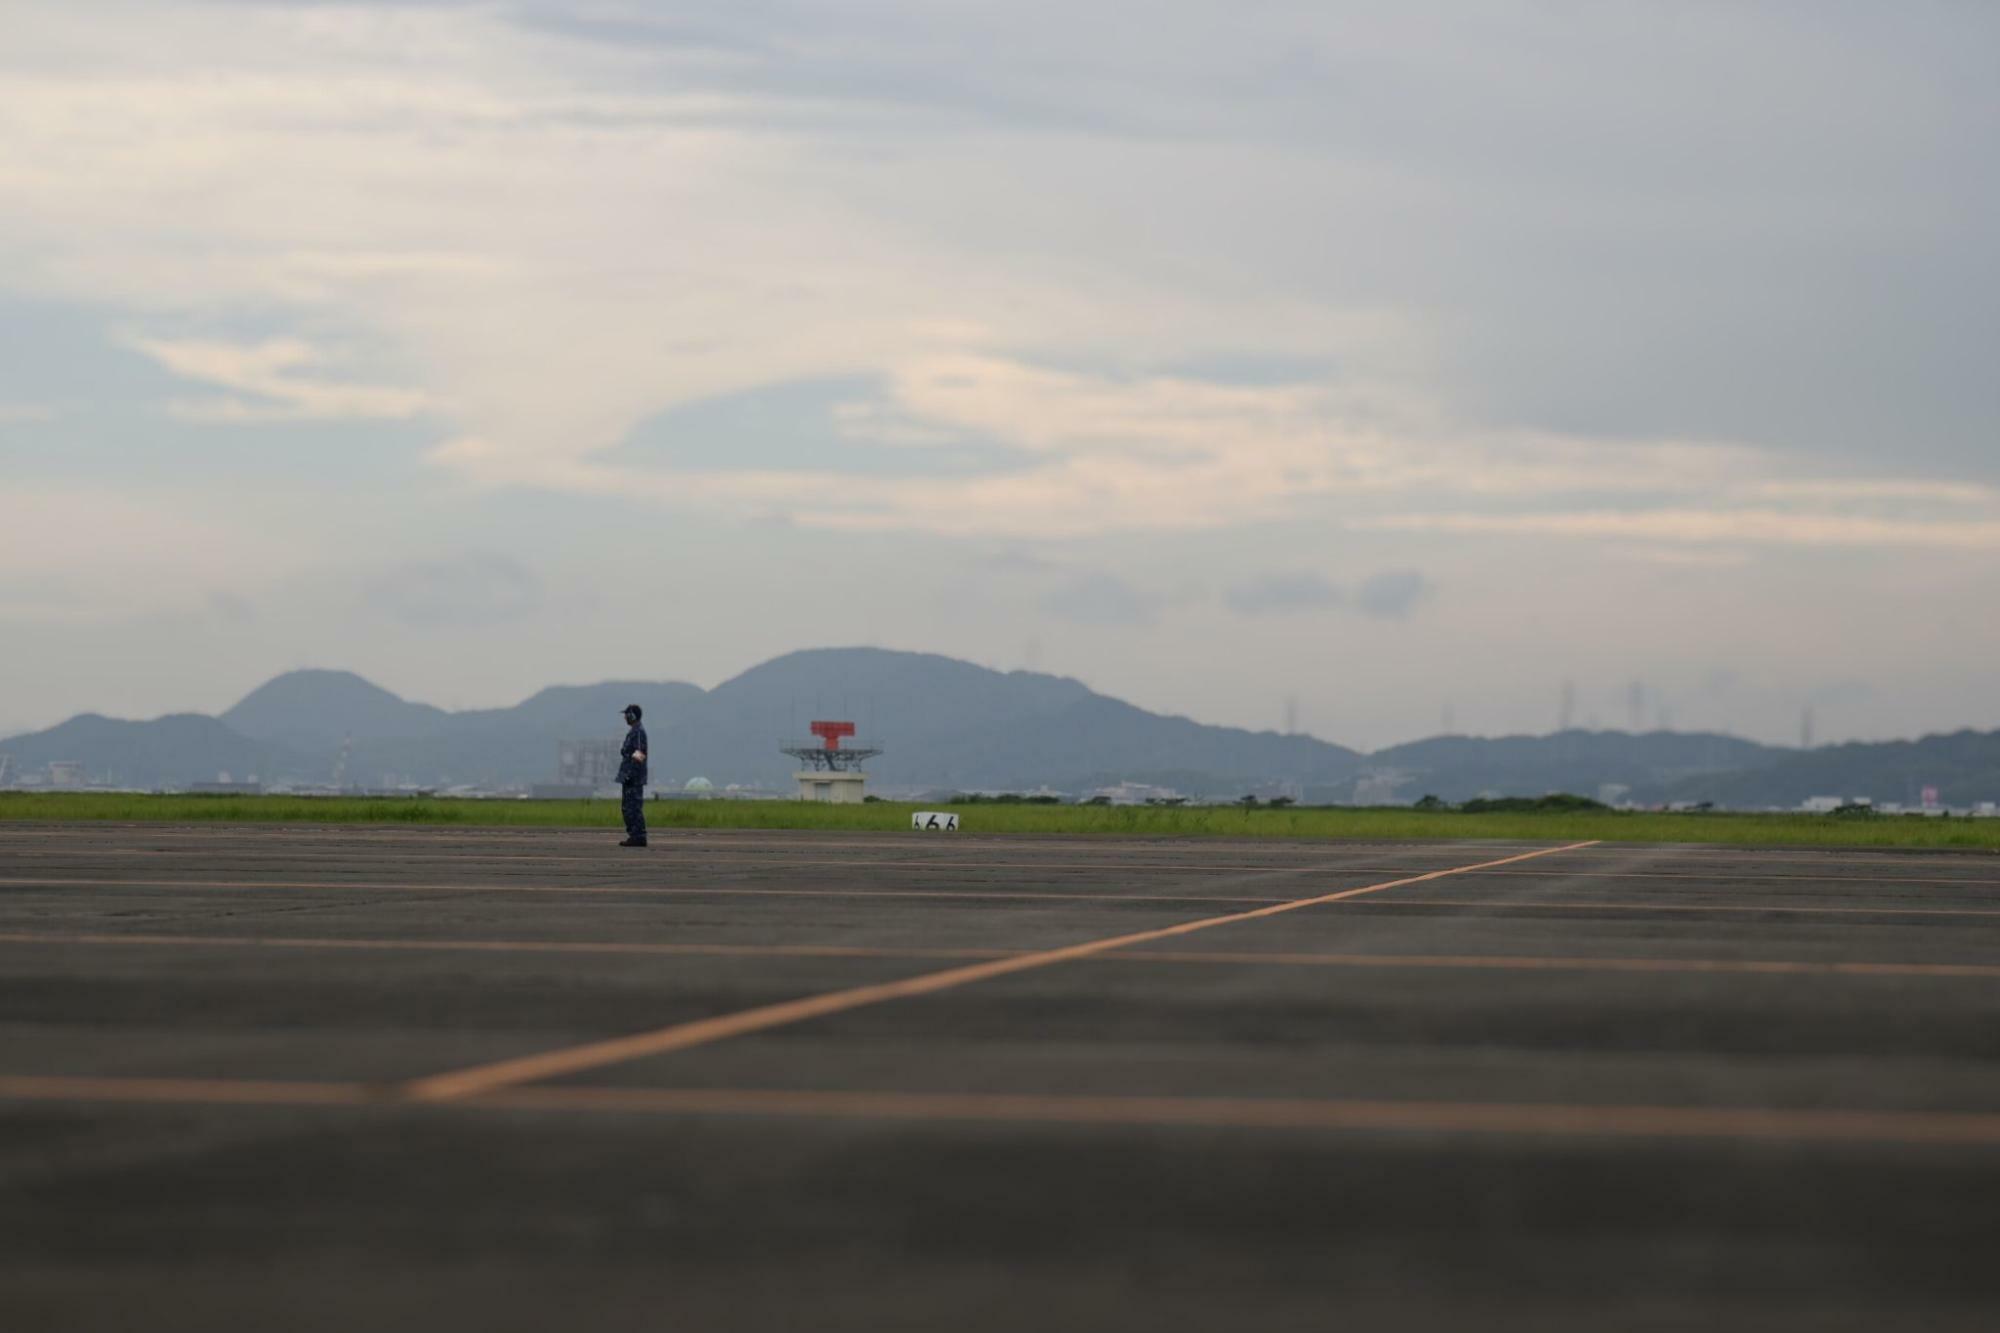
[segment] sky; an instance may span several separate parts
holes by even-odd
[[[792,648],[866,643],[1068,675],[1147,708],[1373,748],[1449,729],[1479,734],[1642,723],[1794,742],[1811,707],[1818,741],[2000,726],[2000,246],[1999,7],[1972,0],[1305,0],[1149,0],[310,3],[0,0],[0,735],[89,710],[130,717],[220,709],[283,669],[338,666],[442,707],[502,706],[551,683],[672,678],[708,686]]]

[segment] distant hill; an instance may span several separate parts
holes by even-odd
[[[392,776],[427,783],[499,786],[553,780],[558,742],[580,738],[618,739],[623,736],[622,708],[636,702],[645,710],[649,733],[663,727],[670,733],[677,720],[705,696],[699,687],[683,683],[611,682],[594,685],[549,687],[514,707],[443,714],[432,729],[411,735],[372,738],[354,743],[347,772],[371,783]]]
[[[1000,672],[938,655],[851,648],[797,652],[769,661],[717,687],[684,713],[657,744],[660,766],[677,777],[702,775],[716,782],[787,783],[793,765],[776,751],[785,738],[804,738],[809,721],[821,717],[853,719],[867,741],[886,750],[868,769],[886,785],[1010,789],[1050,785],[1067,790],[1172,769],[1200,773],[1217,791],[1304,774],[1350,779],[1360,763],[1357,753],[1318,740],[1210,726],[1147,712],[1093,692],[1076,680],[1027,671]]]
[[[707,692],[687,683],[627,681],[547,688],[512,707],[454,712],[402,699],[348,671],[289,672],[259,687],[218,719],[189,714],[129,723],[86,714],[52,729],[0,742],[19,776],[58,760],[80,760],[92,781],[171,786],[254,772],[267,781],[330,782],[344,745],[349,783],[506,786],[553,779],[558,741],[621,735],[620,709],[630,701],[643,705],[653,740],[656,785],[679,785],[691,777],[783,789],[793,766],[777,747],[804,737],[813,718],[850,718],[884,754],[868,766],[879,788],[1023,790],[1045,785],[1076,793],[1122,781],[1157,782],[1193,795],[1229,795],[1294,783],[1313,801],[1411,801],[1428,792],[1456,802],[1484,794],[1535,796],[1560,790],[1594,797],[1607,783],[1624,786],[1635,801],[1710,800],[1730,806],[1793,806],[1813,795],[1868,796],[1878,801],[1914,801],[1924,785],[1936,785],[1954,805],[2000,799],[2000,732],[1793,752],[1722,735],[1569,731],[1543,737],[1436,737],[1366,755],[1313,738],[1214,726],[1145,711],[1067,678],[1027,671],[1000,672],[943,656],[865,648],[798,651],[761,664]]]
[[[1399,798],[1432,794],[1454,803],[1484,794],[1531,795],[1562,791],[1593,797],[1609,783],[1625,787],[1632,799],[1659,798],[1686,779],[1771,765],[1791,753],[1727,735],[1569,730],[1546,736],[1517,736],[1489,739],[1458,736],[1438,737],[1386,749],[1369,757],[1370,770],[1396,782]]]
[[[255,690],[221,716],[221,721],[242,736],[313,750],[339,746],[347,736],[362,740],[418,737],[434,731],[450,715],[433,706],[408,702],[349,671],[299,670],[282,674]]]
[[[1672,785],[1671,794],[1676,800],[1707,800],[1730,806],[1796,806],[1812,796],[1866,797],[1878,803],[1918,804],[1924,787],[1937,786],[1943,804],[1962,806],[2000,799],[2000,732],[1963,731],[1908,741],[1842,744],[1787,754],[1778,762],[1741,772],[1708,774],[1684,779]]]
[[[887,750],[869,769],[881,785],[1023,789],[1046,784],[1067,788],[1172,774],[1199,790],[1225,791],[1276,781],[1350,782],[1361,761],[1356,752],[1310,738],[1215,727],[1151,713],[1100,695],[1071,679],[1030,672],[999,672],[938,655],[855,648],[801,651],[766,662],[708,692],[684,683],[618,682],[546,689],[513,708],[452,712],[408,702],[347,671],[295,671],[262,685],[219,719],[201,719],[233,742],[188,750],[177,765],[165,740],[151,782],[209,780],[220,767],[241,768],[244,755],[274,757],[257,770],[267,778],[326,783],[345,744],[348,782],[506,785],[552,779],[558,741],[582,737],[618,738],[624,703],[641,703],[654,741],[656,782],[677,784],[694,777],[783,788],[794,766],[779,745],[806,739],[809,722],[824,717],[856,720],[866,740]],[[47,756],[42,734],[6,743],[21,770],[37,769],[51,757],[81,759],[94,780],[122,761],[112,749],[79,743]],[[161,723],[124,723],[142,732]],[[226,750],[234,764],[214,762]]]
[[[235,781],[295,771],[307,760],[283,746],[248,739],[214,718],[197,714],[177,714],[142,722],[111,719],[95,714],[82,714],[46,731],[8,739],[0,748],[12,757],[17,771],[35,771],[53,762],[80,761],[92,781],[120,786],[151,787],[217,780],[225,771]]]

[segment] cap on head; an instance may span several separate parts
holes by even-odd
[[[643,709],[638,704],[628,704],[623,711],[624,718],[630,723],[637,723],[643,715]]]

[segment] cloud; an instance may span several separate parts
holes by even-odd
[[[1264,575],[1230,587],[1224,593],[1225,605],[1241,615],[1286,614],[1340,605],[1344,599],[1342,589],[1321,576],[1311,573],[1278,573]]]
[[[159,363],[218,392],[168,405],[198,422],[437,418],[439,468],[481,486],[628,498],[754,522],[780,514],[806,528],[1042,541],[1120,533],[1185,533],[1303,518],[1421,532],[1606,538],[1589,516],[1640,511],[1661,547],[1704,511],[1786,512],[1774,541],[1903,544],[1943,506],[1969,509],[1952,544],[1984,542],[1969,483],[1887,477],[1898,513],[1858,513],[1813,433],[1851,435],[1857,395],[1899,425],[1895,457],[1990,469],[1990,392],[1973,348],[1992,318],[1982,219],[1997,197],[1988,97],[1960,66],[1994,22],[1963,5],[1935,25],[1895,25],[1852,5],[1825,22],[1793,9],[1497,6],[1488,23],[1444,25],[1420,6],[1278,4],[1241,23],[1226,6],[1190,2],[1080,20],[1032,0],[997,11],[893,2],[831,12],[792,3],[577,19],[561,4],[507,6],[100,4],[30,7],[12,19],[0,81],[0,266],[43,296],[110,306],[155,330],[249,309],[288,329],[344,329],[394,371],[347,383],[337,357],[310,338],[140,341]],[[638,469],[618,450],[660,413],[775,384],[863,378],[885,393],[830,408],[826,432],[907,456],[862,478],[769,450],[757,467]],[[1008,468],[943,463],[942,447],[972,437],[1019,455]],[[1969,416],[1983,425],[1973,454],[1942,442]],[[1881,362],[1894,343],[1894,376],[1833,373]]]
[[[1048,539],[1116,532],[1188,532],[1312,515],[1332,515],[1364,503],[1377,512],[1409,499],[1453,494],[1487,503],[1560,494],[1699,494],[1737,477],[1766,475],[1775,465],[1753,449],[1679,441],[1638,444],[1562,438],[1536,432],[1474,432],[1390,391],[1318,383],[1244,384],[1067,368],[986,352],[963,350],[900,361],[886,377],[887,411],[914,428],[893,448],[911,459],[902,469],[865,477],[827,467],[743,467],[729,471],[630,466],[617,453],[534,460],[483,438],[455,440],[434,451],[432,461],[471,476],[526,486],[651,498],[663,504],[753,515],[778,509],[808,526],[854,531],[917,531],[954,536]],[[961,452],[965,439],[988,441],[985,471]],[[933,451],[954,455],[956,472],[926,462]]]
[[[0,402],[0,425],[43,423],[55,420],[58,414],[56,407],[45,404]]]
[[[15,619],[78,622],[121,618],[201,604],[201,590],[241,577],[245,569],[282,573],[293,567],[299,553],[256,522],[246,523],[240,507],[180,489],[156,489],[141,497],[101,487],[12,480],[0,492],[0,622]]]
[[[411,627],[484,625],[519,620],[533,613],[542,603],[542,583],[534,573],[509,556],[475,553],[444,560],[411,562],[381,572],[364,582],[363,597],[371,608]]]
[[[1101,571],[1077,576],[1043,598],[1040,607],[1046,614],[1065,621],[1092,626],[1134,626],[1152,623],[1157,613],[1159,600],[1116,576]]]
[[[1422,573],[1412,570],[1398,570],[1380,573],[1365,579],[1356,591],[1356,603],[1365,614],[1379,619],[1402,619],[1433,590],[1430,582]]]
[[[1904,547],[1967,551],[2000,550],[2000,515],[1970,519],[1886,519],[1857,514],[1742,508],[1703,509],[1664,508],[1652,510],[1593,510],[1515,514],[1404,514],[1368,520],[1366,526],[1388,531],[1597,539],[1702,545],[1829,547]]]
[[[407,419],[428,410],[427,395],[413,390],[329,382],[301,376],[327,362],[326,354],[299,338],[280,337],[247,344],[205,340],[132,339],[130,344],[175,374],[232,391],[233,396],[176,401],[168,405],[169,413],[184,420],[220,423],[360,419]]]
[[[1382,571],[1363,580],[1350,596],[1342,587],[1314,573],[1268,574],[1228,588],[1224,595],[1225,605],[1240,615],[1290,614],[1351,604],[1358,612],[1377,619],[1401,619],[1434,590],[1428,577],[1414,570]]]

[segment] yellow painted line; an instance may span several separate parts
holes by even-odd
[[[688,855],[676,849],[668,865],[676,872],[750,869],[777,872],[828,869],[923,873],[1010,870],[1055,874],[1111,872],[1121,877],[1222,874],[1261,879],[1312,874],[1407,875],[1422,873],[1416,868],[1378,865],[1115,861],[1024,861],[876,859],[810,859],[770,856]],[[1696,881],[1716,885],[1752,885],[1834,891],[1900,886],[1946,887],[1970,891],[2000,890],[2000,880],[1945,876],[1713,872],[1606,868],[1578,872],[1605,881],[1641,880]],[[635,866],[616,857],[518,855],[470,851],[460,854],[397,855],[396,864],[543,866],[574,865],[641,871],[658,867]],[[195,857],[198,853],[157,849],[100,849],[85,855],[53,850],[17,854],[40,861],[88,861],[94,857]],[[373,868],[380,865],[380,853],[350,857],[315,856],[315,868],[322,872],[343,864]],[[1533,878],[1537,872],[1502,869],[1478,872],[1481,878]],[[243,853],[243,860],[286,860],[289,854],[277,849],[269,854]],[[145,885],[146,881],[64,880],[95,886],[117,882]],[[203,854],[204,869],[215,869],[216,856]],[[1213,901],[1250,901],[1236,898],[1209,898]],[[637,887],[621,880],[624,889]]]
[[[1690,880],[1721,884],[1793,884],[1820,887],[1850,886],[1863,888],[1881,885],[1955,886],[1969,888],[2000,888],[2000,880],[1957,877],[1907,877],[1860,875],[1816,875],[1792,873],[1768,873],[1734,874],[1693,871],[1664,871],[1601,869],[1584,869],[1578,874],[1609,880],[1641,879]],[[1485,877],[1502,878],[1531,877],[1519,872],[1501,870],[1486,873]]]
[[[358,1083],[181,1078],[25,1076],[0,1074],[0,1098],[28,1100],[67,1100],[186,1104],[351,1105],[391,1099],[385,1090]]]
[[[2000,1146],[2000,1115],[1984,1113],[1520,1103],[1471,1103],[1352,1100],[744,1090],[527,1087],[481,1093],[456,1104],[515,1110],[826,1117],[928,1121],[987,1121],[1305,1131],[1374,1131],[1537,1136],[1570,1139],[1589,1137],[1843,1141],[1954,1146]]]
[[[506,893],[675,897],[866,898],[968,900],[994,899],[1039,901],[1279,904],[1287,900],[1267,895],[1195,895],[1092,892],[1041,892],[1010,890],[921,890],[812,889],[614,885],[562,885],[369,882],[345,881],[103,879],[0,877],[0,887],[69,887],[101,889],[273,889],[303,891],[345,891],[432,893]]]
[[[1021,957],[1036,951],[1026,949],[820,945],[747,945],[661,942],[415,939],[40,932],[0,932],[0,945],[170,947],[358,951],[869,959],[987,959]],[[2000,965],[1563,956],[1346,954],[1301,952],[1127,951],[1108,953],[1098,960],[1117,963],[1340,968],[1865,976],[2000,979]]]
[[[628,856],[541,856],[488,852],[397,854],[395,863],[460,865],[485,863],[525,867],[576,865],[637,871],[721,867],[779,870],[807,869],[1014,870],[1138,873],[1227,873],[1262,874],[1353,873],[1419,873],[1416,868],[1329,863],[1322,859],[1304,863],[1234,863],[1144,861],[1109,857],[1092,861],[1024,861],[896,858],[866,859],[695,854],[676,848],[656,862],[635,861]],[[80,853],[68,848],[12,852],[25,861],[89,863],[101,859],[175,857],[210,865],[223,858],[203,849],[113,848]],[[380,851],[341,856],[336,848],[312,856],[314,865],[379,865],[384,858]],[[231,851],[228,860],[295,863],[300,854],[277,848],[269,852]]]
[[[1025,901],[1055,903],[1257,904],[1288,909],[1292,901],[1268,895],[1164,894],[1013,891],[811,889],[483,884],[423,884],[339,881],[147,880],[99,880],[51,878],[0,878],[0,887],[177,889],[263,889],[413,893],[503,893],[671,898],[760,897],[828,899],[907,899],[915,901]],[[1614,902],[1598,900],[1527,901],[1504,899],[1397,898],[1395,909],[1478,909],[1488,912],[1586,910],[1648,912],[2000,919],[2000,908],[1871,907],[1770,904],[1655,902]],[[1389,881],[1397,886],[1473,871],[1455,868]],[[1310,900],[1316,904],[1338,900],[1330,897]]]
[[[1421,873],[1419,868],[1360,864],[1305,864],[1118,861],[1043,861],[872,859],[809,859],[768,856],[690,855],[675,850],[666,866],[678,872],[724,867],[782,871],[809,869],[858,869],[917,872],[1011,870],[1038,872],[1115,873],[1119,875],[1188,874],[1229,874],[1247,877],[1272,877],[1310,874],[1405,875]],[[1768,884],[1828,889],[1907,885],[1953,887],[1974,890],[2000,889],[2000,879],[1856,874],[1736,873],[1679,870],[1607,869],[1579,871],[1604,880],[1694,880],[1716,884]],[[546,866],[575,865],[643,871],[661,867],[635,865],[618,857],[545,856],[469,851],[462,854],[416,854],[395,856],[397,864]],[[198,857],[211,869],[217,857],[188,850],[112,848],[91,850],[87,855],[61,850],[16,853],[27,860],[87,862],[95,858]],[[315,864],[320,870],[339,865],[378,866],[382,857],[377,853],[343,858],[336,855],[315,856]],[[1482,878],[1533,878],[1537,872],[1501,869],[1478,872]],[[276,850],[269,853],[243,852],[244,861],[288,860],[296,855]]]
[[[1600,972],[1666,974],[1690,973],[1965,978],[2000,979],[2000,965],[1688,959],[1574,956],[1459,955],[1397,955],[1230,952],[1157,952],[1116,954],[1117,961],[1409,969]]]
[[[734,945],[660,942],[415,939],[126,934],[116,933],[0,932],[0,944],[311,949],[367,951],[535,953],[622,955],[945,959],[956,958],[978,959],[1013,956],[1027,951],[989,948],[909,948],[831,945]]]
[[[1588,1137],[1862,1143],[1964,1147],[2000,1147],[2000,1116],[1991,1113],[1528,1103],[1475,1103],[1215,1097],[1115,1096],[579,1087],[512,1087],[428,1104],[473,1111],[745,1116],[932,1122],[990,1122],[1135,1127],[1180,1127],[1251,1131],[1384,1132],[1549,1137],[1570,1140]],[[390,1106],[401,1101],[392,1090],[354,1083],[172,1078],[0,1076],[0,1100],[207,1106]]]
[[[712,1043],[734,1037],[893,1000],[941,992],[983,980],[1046,967],[1119,949],[1442,878],[1474,868],[1468,865],[1219,916],[921,975],[899,981],[843,990],[592,1043],[435,1075],[406,1084],[407,1095],[420,1100],[447,1100]],[[1524,853],[1480,866],[1530,860],[1593,844],[1582,843]]]
[[[1767,905],[1609,902],[1594,900],[1521,901],[1500,899],[1397,899],[1397,908],[1474,908],[1493,912],[1587,910],[1687,913],[1773,914],[1784,915],[1831,916],[1983,918],[2000,917],[2000,909]]]

